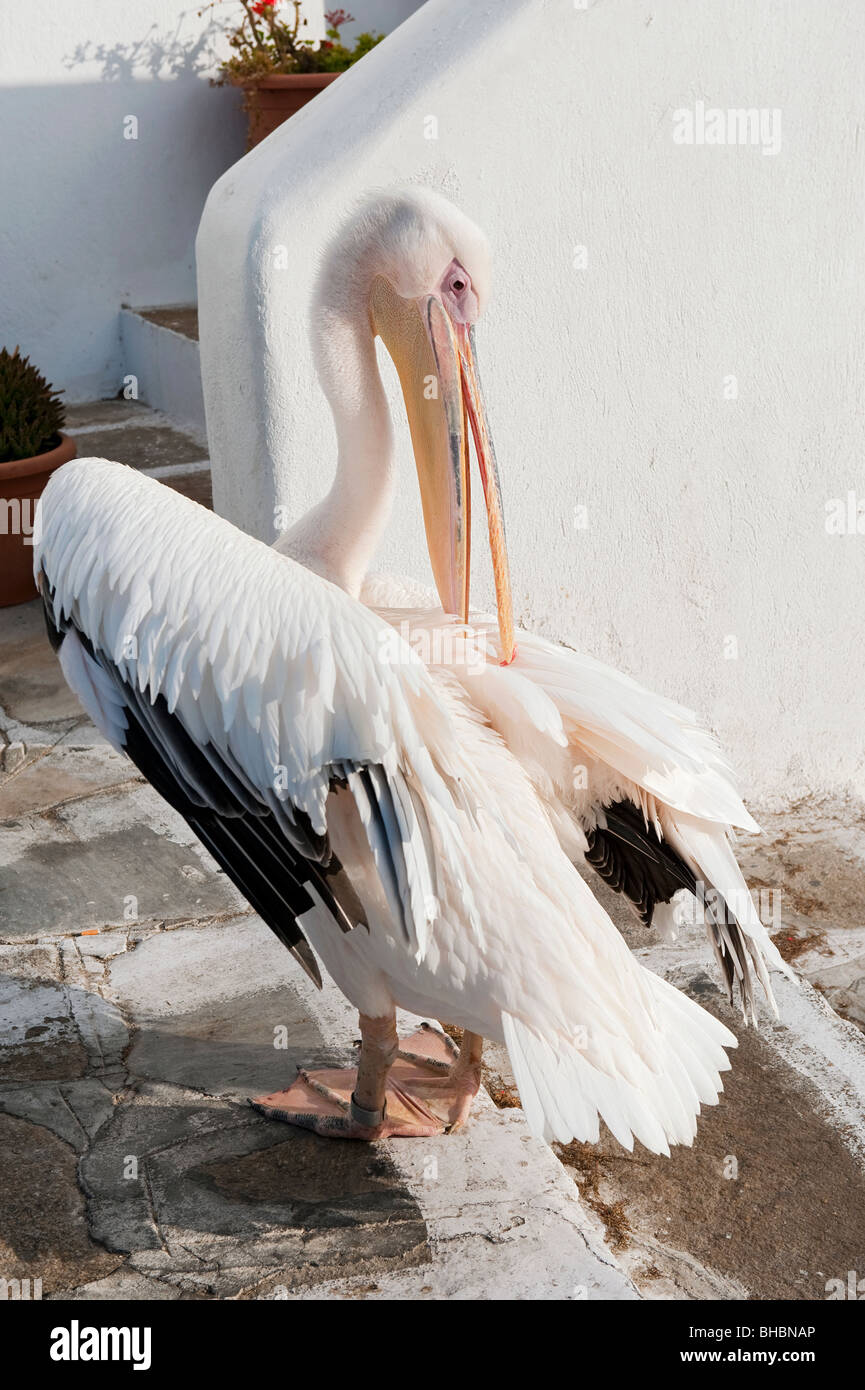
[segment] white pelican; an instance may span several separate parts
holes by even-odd
[[[482,1038],[506,1041],[529,1125],[547,1139],[595,1141],[601,1118],[628,1149],[636,1138],[655,1153],[692,1142],[701,1105],[716,1103],[734,1036],[725,1025],[638,963],[574,866],[582,855],[650,921],[657,904],[668,914],[674,892],[705,885],[708,931],[728,983],[740,984],[744,1011],[752,1017],[754,972],[773,1003],[764,960],[786,969],[757,916],[729,846],[729,825],[753,827],[713,743],[687,712],[597,662],[513,627],[499,481],[477,375],[472,327],[489,295],[489,255],[480,230],[440,195],[414,188],[372,198],[345,225],[324,258],[313,303],[316,368],[335,420],[339,451],[335,482],[324,500],[271,548],[152,479],[103,459],[73,461],[54,474],[44,493],[35,561],[49,627],[67,679],[96,724],[179,812],[308,973],[320,984],[317,956],[359,1013],[362,1044],[357,1071],[300,1073],[288,1090],[253,1102],[266,1112],[326,1134],[361,1138],[442,1133],[463,1124],[479,1084]],[[412,435],[432,568],[442,608],[399,607],[399,584],[375,578],[360,595],[395,490],[390,423],[374,350],[380,334],[399,371]],[[469,427],[485,489],[499,619],[469,616]],[[401,1048],[394,1023],[397,1006],[465,1029],[455,1065],[443,1034],[427,1026]],[[429,637],[427,662],[414,650],[417,635]]]

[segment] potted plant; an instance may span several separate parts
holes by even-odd
[[[51,473],[76,455],[75,441],[62,433],[65,415],[59,396],[17,347],[11,355],[5,348],[0,351],[0,607],[20,603],[34,597],[32,536],[37,502]]]
[[[355,18],[342,8],[326,12],[327,37],[318,44],[301,37],[301,31],[307,22],[301,15],[301,0],[291,0],[281,9],[281,0],[240,0],[244,14],[239,26],[229,35],[229,43],[234,53],[222,63],[216,85],[232,84],[242,88],[249,123],[247,149],[252,148],[309,101],[322,89],[379,43],[384,36],[361,33],[350,48],[340,40],[340,28]]]

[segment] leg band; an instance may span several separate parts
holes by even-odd
[[[369,1110],[359,1106],[353,1093],[350,1102],[350,1113],[353,1120],[360,1125],[367,1128],[375,1128],[384,1122],[386,1112],[386,1102],[380,1110]]]

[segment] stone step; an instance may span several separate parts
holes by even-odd
[[[113,399],[68,406],[66,412],[66,432],[76,438],[78,457],[103,457],[137,468],[208,507],[212,505],[210,482],[210,467],[206,448],[197,431],[181,427],[163,414],[136,400]]]
[[[207,440],[200,368],[197,309],[194,304],[148,307],[122,307],[119,316],[127,388],[137,392],[137,398],[165,414],[203,443]]]

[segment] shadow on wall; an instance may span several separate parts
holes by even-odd
[[[72,73],[82,63],[101,62],[103,81],[0,88],[0,122],[5,136],[0,154],[0,186],[7,190],[7,215],[0,239],[0,339],[23,348],[70,401],[115,395],[123,382],[118,317],[121,304],[171,304],[195,299],[194,235],[211,184],[244,153],[245,127],[239,94],[232,88],[213,88],[204,74],[215,71],[206,34],[192,44],[150,33],[143,40],[109,47],[82,44],[66,61]],[[150,71],[151,77],[133,77],[134,72]]]
[[[65,66],[71,70],[84,65],[100,64],[102,80],[111,81],[134,80],[136,74],[147,73],[154,81],[187,76],[209,76],[215,72],[219,59],[213,46],[226,30],[212,20],[193,43],[181,36],[184,16],[179,16],[173,34],[161,34],[157,25],[152,25],[146,34],[133,41],[108,45],[89,41],[79,44],[65,60]]]

